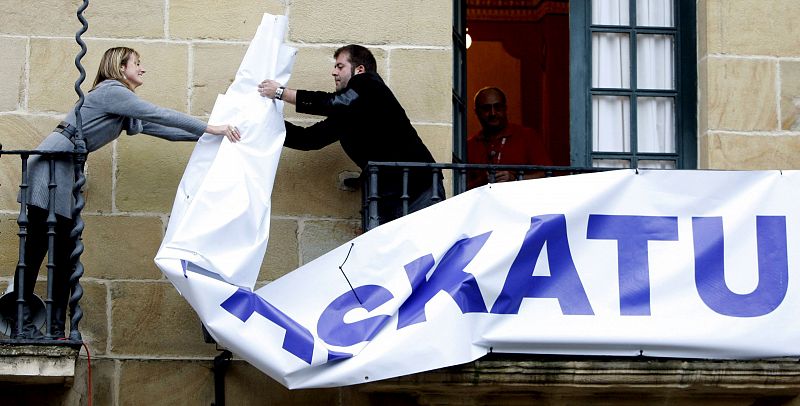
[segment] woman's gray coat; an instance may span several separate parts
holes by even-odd
[[[142,133],[173,141],[196,141],[204,132],[207,126],[204,122],[182,113],[169,109],[160,107],[141,99],[118,80],[105,80],[87,94],[81,112],[84,138],[88,152],[94,151],[118,138],[124,129],[128,135]],[[55,176],[57,184],[55,202],[55,213],[61,216],[71,219],[74,202],[72,194],[74,182],[74,166],[70,158],[56,159],[55,168]],[[32,156],[28,161],[29,174],[28,179],[28,203],[47,210],[48,202],[49,164],[39,156]],[[63,120],[71,126],[68,131],[61,132],[55,131],[45,138],[36,150],[55,151],[72,151],[74,146],[68,134],[75,131],[75,108]]]

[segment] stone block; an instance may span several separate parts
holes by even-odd
[[[214,391],[212,365],[212,360],[126,360],[121,363],[119,382],[119,406],[160,405],[205,405],[212,404],[214,399]]]
[[[335,61],[333,57],[336,47],[299,47],[293,67],[291,76],[287,86],[291,88],[298,89],[332,92],[336,89],[331,72]],[[318,121],[322,117],[298,113],[295,112],[295,107],[287,103],[284,106],[284,114],[287,119],[302,119]]]
[[[73,87],[75,81],[78,77],[78,73],[72,62],[80,49],[73,39],[65,38],[32,38],[30,42],[28,104],[28,109],[32,112],[51,112],[63,114],[71,108],[78,98]],[[105,46],[95,41],[87,40],[88,54],[81,60],[88,76],[81,87],[84,93],[88,91],[96,74],[102,52],[99,48]]]
[[[776,81],[777,67],[775,60],[717,58],[709,58],[707,62],[708,98],[707,104],[708,112],[708,129],[713,130],[762,131],[776,131],[779,127],[777,112],[777,96]]]
[[[16,1],[5,0],[1,3],[4,11],[0,19],[0,34],[17,35],[48,36],[64,36],[73,35],[80,28],[80,24],[74,15],[77,10],[77,3],[72,0],[45,0],[20,2]],[[65,10],[75,10],[72,12],[65,12]]]
[[[113,143],[91,153],[88,157],[85,168],[86,183],[83,188],[83,192],[85,201],[84,213],[94,212],[105,213],[111,213],[113,208],[112,203],[112,191],[115,173],[113,159],[114,144]]]
[[[718,24],[717,20],[718,14],[718,9],[711,10],[712,6],[717,4],[712,0],[697,0],[696,6],[697,30],[697,51],[698,59],[702,59],[709,54],[709,49],[719,49],[719,45],[712,46],[709,42],[713,39],[718,39],[718,35],[715,35]]]
[[[723,52],[724,33],[727,30],[723,23],[724,19],[722,9],[722,4],[725,1],[715,0],[699,0],[697,3],[697,20],[698,58],[701,59],[709,54],[714,54]]]
[[[132,46],[140,55],[140,62],[147,72],[144,76],[144,84],[135,91],[141,98],[162,107],[170,108],[184,113],[188,112],[188,92],[187,85],[189,76],[188,71],[189,62],[188,53],[188,44],[169,42],[143,42],[115,44],[103,44],[102,52],[110,46]],[[100,59],[98,57],[91,66],[96,67]],[[96,76],[92,74],[92,79]]]
[[[3,51],[4,59],[2,64],[0,64],[0,75],[3,79],[0,83],[0,111],[14,111],[21,108],[24,102],[24,88],[26,84],[25,68],[27,49],[27,40],[22,38],[0,38],[0,47]]]
[[[407,49],[392,50],[390,57],[390,80],[387,82],[413,122],[452,123],[452,50]]]
[[[300,249],[301,263],[305,264],[358,236],[361,232],[361,225],[359,221],[317,220],[304,222],[300,232]]]
[[[0,133],[2,137],[1,142],[4,150],[19,150],[34,149],[52,130],[60,120],[50,117],[15,114],[2,114],[0,118]],[[22,181],[21,176],[21,155],[4,155],[0,162],[0,201],[0,210],[9,210],[18,211],[20,206],[16,199]]]
[[[108,310],[107,294],[108,290],[106,284],[90,279],[94,279],[93,270],[86,266],[84,275],[80,282],[84,292],[83,296],[80,300],[79,303],[83,311],[83,317],[78,324],[78,328],[86,345],[90,348],[91,356],[104,355],[107,353],[108,336]]]
[[[698,121],[698,133],[703,134],[708,131],[709,121],[709,102],[710,84],[709,82],[708,67],[709,58],[701,58],[698,63],[697,78],[698,84],[697,99],[698,109],[697,107]]]
[[[223,7],[219,2],[204,0],[200,1],[192,0],[169,0],[169,33],[171,38],[197,39],[251,40],[261,21],[264,13],[280,15],[285,13],[284,0],[265,0],[256,2],[247,0],[230,0],[225,2]]]
[[[298,224],[296,220],[271,218],[268,247],[260,271],[258,280],[265,281],[275,280],[298,267]]]
[[[308,389],[290,390],[285,387],[246,362],[234,360],[226,375],[226,400],[231,404],[239,405],[284,406],[325,405],[339,405],[339,388]]]
[[[800,131],[800,62],[796,61],[780,61],[781,105],[781,129],[792,131]]]
[[[710,159],[709,154],[710,148],[710,144],[714,138],[709,136],[705,133],[698,133],[698,162],[697,169],[710,169]]]
[[[91,364],[92,402],[87,401],[89,392],[87,386],[89,381],[88,376],[89,366],[85,351],[83,352],[76,365],[76,372],[74,382],[68,394],[62,401],[65,406],[92,404],[97,405],[114,405],[114,394],[116,379],[116,372],[115,361],[112,359],[93,358],[96,354],[90,345]]]
[[[17,223],[17,214],[0,214],[0,277],[7,277],[10,279],[14,274],[19,258],[19,238],[17,234],[20,231]],[[6,282],[0,284],[2,292],[8,286]]]
[[[218,94],[223,94],[233,81],[247,49],[247,44],[238,44],[198,43],[193,45],[193,78],[191,102],[192,115],[210,115]]]
[[[800,43],[788,39],[800,37],[800,27],[797,23],[797,17],[800,13],[800,2],[793,0],[776,0],[765,2],[717,0],[708,0],[705,12],[709,14],[708,18],[709,42],[709,53],[721,53],[737,55],[759,55],[789,57],[800,57]]]
[[[152,216],[110,216],[84,215],[85,226],[83,237],[85,249],[82,259],[89,276],[109,280],[119,279],[134,280],[138,279],[149,280],[162,279],[162,275],[153,260],[162,240],[162,221],[160,217]]]
[[[89,22],[89,30],[83,35],[87,37],[134,38],[164,38],[165,34],[164,15],[165,11],[164,0],[108,1],[93,1],[83,14]],[[73,16],[75,32],[80,27],[78,22]],[[72,2],[72,8],[77,9],[76,3]],[[58,10],[63,13],[64,9]]]
[[[144,135],[138,135],[131,137],[124,136],[117,146],[118,156],[117,161],[116,208],[123,212],[146,212],[169,213],[171,209],[179,183],[195,144],[194,142],[171,142]]]
[[[186,86],[188,74],[188,45],[180,43],[148,42],[121,40],[111,42],[99,40],[86,40],[88,52],[82,61],[88,76],[82,86],[83,92],[88,92],[95,78],[101,57],[105,50],[113,46],[126,46],[134,48],[140,55],[141,64],[147,72],[144,77],[144,84],[137,90],[137,94],[144,99],[160,106],[174,109],[183,112],[187,111],[188,92]],[[65,65],[65,61],[72,61],[79,50],[73,39],[57,39],[35,38],[31,40],[30,61],[29,110],[35,112],[53,112],[66,113],[74,104],[77,98],[72,86],[78,76],[71,64]]]
[[[46,136],[50,134],[57,124],[61,121],[61,117],[39,115],[13,114],[0,114],[0,134],[2,134],[2,140],[0,140],[4,150],[13,150],[34,149]]]
[[[751,136],[721,132],[708,135],[708,140],[705,144],[708,149],[708,169],[743,170],[755,170],[780,169],[793,170],[800,169],[800,137],[794,136]]]
[[[341,190],[338,186],[339,182],[338,174],[347,171],[359,171],[354,163],[347,158],[338,142],[317,151],[298,151],[284,148],[276,175],[272,199],[272,215],[328,217],[356,219],[360,218],[361,192]]]
[[[445,163],[452,161],[453,128],[449,125],[428,125],[418,124],[414,126],[420,137],[433,155],[436,162]]]
[[[417,124],[415,127],[419,135],[433,155],[436,162],[441,163],[448,163],[452,161],[452,152],[453,130],[450,125],[423,125]],[[452,195],[452,184],[453,174],[451,169],[442,171],[444,186],[448,197]]]
[[[217,355],[214,345],[205,343],[202,336],[201,323],[197,315],[187,302],[168,281],[162,282],[111,282],[111,329],[109,350],[111,354],[118,355],[157,357],[188,357],[207,357]]]
[[[334,2],[321,2],[313,0],[294,0],[291,7],[290,22],[290,39],[295,42],[316,43],[343,43],[428,45],[449,47],[452,40],[452,2],[415,0],[402,2],[378,2],[367,0],[355,0],[348,3],[346,7]]]

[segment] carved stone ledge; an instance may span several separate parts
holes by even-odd
[[[76,365],[81,346],[72,345],[75,343],[68,342],[64,344],[39,345],[35,344],[27,345],[0,343],[0,382],[8,382],[39,385],[50,384],[63,384],[67,386],[71,386],[74,378]]]
[[[623,399],[638,399],[645,404],[664,402],[670,404],[703,405],[710,400],[736,398],[739,402],[769,399],[789,402],[800,394],[800,364],[797,359],[781,359],[748,361],[597,357],[568,357],[494,354],[475,362],[392,379],[359,385],[358,390],[364,393],[402,393],[412,395],[422,404],[438,405],[461,404],[499,405],[530,404],[532,399],[547,400],[548,404],[563,404],[552,400],[559,399],[567,404],[602,398],[601,404],[616,404]]]

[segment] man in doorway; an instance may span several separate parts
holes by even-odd
[[[366,47],[351,44],[337,49],[334,54],[335,64],[331,73],[335,82],[335,93],[286,88],[274,80],[264,80],[258,87],[260,95],[294,104],[297,112],[325,116],[325,119],[308,127],[302,127],[286,122],[286,138],[284,146],[300,150],[316,150],[338,141],[349,158],[362,169],[362,179],[366,175],[363,170],[369,161],[384,162],[414,162],[431,163],[435,162],[431,154],[418,135],[401,105],[379,75],[375,58]],[[385,223],[403,215],[402,203],[403,179],[401,169],[381,169],[379,176],[379,222]],[[408,181],[408,213],[415,212],[444,198],[443,182],[433,184],[430,170],[410,170]]]
[[[474,98],[475,113],[482,128],[479,132],[468,137],[467,144],[467,155],[469,163],[503,165],[537,165],[548,166],[553,164],[547,152],[542,137],[532,129],[508,122],[507,113],[507,100],[504,92],[496,87],[485,87],[477,92]],[[489,183],[490,177],[487,171],[481,170],[470,170],[468,176],[468,190]],[[499,170],[494,173],[494,182],[503,182],[517,180],[517,174],[511,171]],[[542,172],[526,173],[524,178],[535,178],[544,176]]]

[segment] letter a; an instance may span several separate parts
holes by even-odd
[[[526,235],[521,248],[511,267],[503,288],[491,311],[496,314],[517,314],[523,298],[558,298],[563,314],[578,315],[590,315],[594,314],[577,272],[571,255],[566,232],[566,220],[563,214],[535,216],[531,220],[531,226]],[[533,276],[532,273],[545,242],[547,242],[550,276]]]

